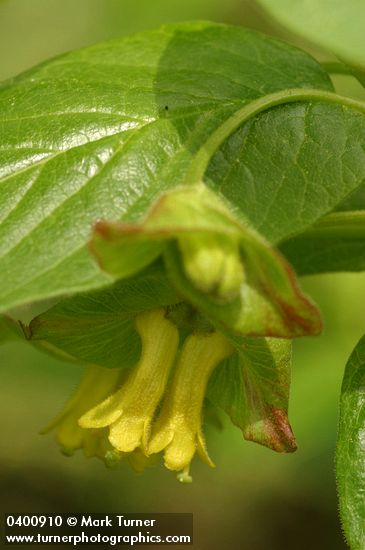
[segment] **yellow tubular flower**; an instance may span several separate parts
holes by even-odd
[[[121,377],[121,369],[109,369],[96,366],[92,366],[87,368],[75,393],[66,404],[64,408],[40,433],[44,434],[54,429],[56,430],[56,438],[64,453],[71,456],[75,450],[82,448],[87,456],[101,456],[105,442],[100,432],[95,439],[93,433],[84,430],[79,426],[78,421],[79,417],[115,390]]]
[[[176,355],[179,339],[178,329],[172,322],[165,318],[165,309],[159,309],[142,313],[136,317],[136,327],[142,342],[142,351],[140,360],[120,389],[82,416],[79,420],[79,425],[83,428],[104,428],[109,426],[109,441],[119,452],[130,452],[141,446],[143,451],[146,447],[151,425],[155,411],[164,393],[170,370]]]
[[[205,440],[202,429],[202,409],[207,383],[212,372],[217,365],[234,351],[233,347],[221,333],[195,333],[186,339],[179,358],[173,380],[159,416],[154,426],[148,448],[148,454],[158,453],[164,449],[164,458],[166,468],[182,472],[177,476],[180,482],[190,482],[189,469],[191,461],[196,451],[208,465],[214,466],[207,452]]]

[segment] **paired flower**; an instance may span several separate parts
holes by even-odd
[[[163,451],[165,464],[168,469],[177,471],[179,481],[192,481],[189,472],[190,464],[196,452],[209,465],[214,466],[207,451],[203,430],[203,412],[205,395],[210,377],[218,365],[244,368],[238,379],[247,394],[237,396],[237,388],[230,390],[235,403],[226,407],[233,419],[246,418],[245,435],[277,450],[293,451],[295,446],[286,414],[289,382],[287,346],[262,345],[256,367],[251,351],[251,340],[264,341],[268,337],[279,339],[318,333],[322,326],[317,310],[300,291],[293,272],[282,256],[245,223],[235,218],[226,204],[203,184],[178,188],[160,197],[143,221],[132,224],[98,222],[91,247],[103,268],[118,279],[125,279],[130,282],[121,290],[121,302],[126,301],[129,311],[136,292],[136,303],[142,304],[137,282],[147,278],[142,290],[147,302],[146,311],[135,311],[134,326],[142,345],[140,358],[132,370],[91,367],[82,381],[79,389],[63,411],[46,429],[55,428],[58,442],[68,453],[82,447],[87,455],[100,456],[110,465],[126,455],[136,470],[141,470],[153,455]],[[279,370],[267,375],[267,383],[262,381],[260,361],[275,357],[270,368]],[[158,290],[147,281],[151,270],[159,282]],[[285,358],[276,357],[277,350],[284,350]],[[246,407],[246,412],[238,411],[238,407]],[[230,364],[230,357],[238,359]]]
[[[207,453],[202,427],[202,411],[206,386],[212,370],[224,359],[233,352],[233,348],[225,337],[217,333],[193,334],[187,337],[178,354],[179,334],[176,324],[165,317],[168,312],[162,308],[142,313],[136,317],[136,329],[142,341],[142,352],[139,362],[123,381],[120,387],[114,391],[121,378],[121,370],[90,367],[83,379],[78,390],[62,412],[43,432],[56,428],[56,436],[63,449],[67,449],[67,455],[82,446],[86,456],[97,456],[104,459],[109,466],[128,453],[131,465],[138,471],[144,468],[149,455],[165,449],[165,464],[169,469],[181,471],[180,481],[189,481],[189,467],[196,450],[209,465],[213,465]],[[177,358],[177,364],[159,416],[153,427],[156,412],[166,389],[171,369]],[[105,399],[99,402],[106,395]]]

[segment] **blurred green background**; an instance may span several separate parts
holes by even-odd
[[[334,550],[346,548],[341,535],[337,511],[334,471],[334,455],[340,386],[345,363],[356,342],[365,331],[363,305],[365,298],[365,276],[361,274],[333,275],[303,279],[303,285],[322,308],[326,330],[322,337],[302,340],[295,343],[290,417],[300,448],[295,455],[282,456],[243,440],[241,434],[222,417],[225,427],[220,433],[208,427],[208,446],[218,468],[211,470],[197,461],[193,466],[194,483],[188,487],[178,484],[172,474],[159,465],[146,471],[144,475],[135,475],[125,464],[119,471],[109,471],[97,460],[87,460],[80,455],[67,459],[60,454],[52,436],[41,436],[37,433],[60,408],[79,380],[82,369],[47,357],[23,344],[8,344],[0,347],[1,383],[0,413],[2,420],[0,451],[1,511],[22,512],[94,511],[105,512],[193,512],[195,519],[195,548],[202,550],[230,549],[235,550]],[[0,80],[6,79],[45,59],[71,49],[168,22],[199,18],[244,25],[264,31],[306,48],[320,59],[331,59],[318,49],[300,40],[275,24],[250,0],[220,0],[0,0]],[[342,92],[358,96],[363,92],[349,79],[341,76],[336,81]]]

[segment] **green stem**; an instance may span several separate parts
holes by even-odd
[[[237,111],[213,132],[194,157],[187,172],[185,182],[187,184],[195,184],[201,182],[208,167],[210,161],[212,157],[226,139],[244,123],[256,115],[273,107],[289,103],[308,101],[318,101],[352,108],[364,114],[365,114],[365,102],[356,100],[327,91],[312,89],[288,89],[288,90],[272,93],[251,102],[245,105]]]
[[[310,237],[311,239],[323,237],[330,238],[342,238],[365,239],[365,211],[358,211],[335,212],[327,215],[314,224],[311,228],[307,229],[303,234],[299,234],[298,237],[302,235]],[[295,240],[296,236],[293,237]]]
[[[360,69],[360,68],[347,65],[341,62],[323,62],[322,67],[330,74],[335,74],[351,76],[357,80],[365,88],[365,74],[364,70]]]
[[[330,62],[325,62],[321,63],[322,67],[330,74],[332,74],[353,75],[353,69],[347,65],[344,64],[338,61],[328,61]]]

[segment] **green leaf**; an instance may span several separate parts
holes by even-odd
[[[361,0],[274,0],[258,0],[280,23],[297,33],[331,51],[340,57],[361,66],[365,66],[365,35],[364,31],[365,11],[365,3]]]
[[[365,181],[364,184],[359,187],[335,208],[335,211],[342,212],[354,211],[365,210]]]
[[[247,338],[242,342],[240,352],[224,362],[213,374],[209,382],[208,396],[211,401],[225,410],[234,424],[241,428],[245,439],[259,443],[278,452],[292,452],[296,450],[296,443],[288,419],[288,405],[290,381],[291,351],[291,341],[267,338]]]
[[[261,234],[274,244],[303,231],[326,214],[330,212],[348,196],[363,185],[365,178],[365,115],[352,109],[313,101],[306,103],[282,106],[272,109],[249,121],[227,140],[213,158],[207,173],[210,186],[224,195],[232,204],[236,214],[242,213]]]
[[[365,270],[365,184],[360,186],[335,208],[334,212],[323,217],[305,231],[280,243],[279,248],[293,266],[299,275],[305,275],[330,272],[350,271],[356,272]]]
[[[305,232],[285,241],[280,244],[280,249],[294,267],[297,273],[301,275],[340,271],[365,271],[365,210],[360,211],[351,211],[337,212],[326,216]]]
[[[64,300],[32,320],[29,327],[29,337],[32,343],[46,351],[67,360],[113,368],[126,368],[134,366],[140,357],[141,347],[140,339],[134,325],[134,319],[137,313],[169,304],[178,301],[167,281],[161,268],[155,265],[131,280],[120,281],[105,289],[78,295]]]
[[[130,224],[103,222],[97,225],[91,248],[96,254],[104,270],[119,277],[131,276],[161,254],[165,261],[171,286],[176,288],[179,294],[190,302],[219,329],[242,335],[290,337],[320,333],[321,321],[317,310],[300,291],[293,272],[285,261],[270,245],[248,226],[238,223],[223,202],[203,184],[179,187],[162,195],[153,205],[147,216],[137,223]]]
[[[365,335],[358,343],[350,357],[346,366],[341,392],[340,415],[336,459],[337,482],[342,523],[346,538],[352,550],[362,550],[365,546]]]
[[[365,177],[365,155],[360,143],[365,131],[364,116],[352,108],[327,103],[331,83],[323,68],[305,53],[273,39],[240,28],[199,22],[169,26],[67,54],[40,66],[5,84],[0,91],[0,274],[0,309],[4,311],[16,305],[104,286],[113,281],[99,270],[86,248],[94,222],[99,219],[134,221],[144,214],[158,193],[184,182],[194,159],[210,137],[244,106],[270,95],[283,92],[281,102],[286,102],[288,88],[324,90],[324,96],[311,101],[309,96],[301,99],[306,103],[275,107],[243,124],[218,153],[209,170],[208,184],[228,198],[237,215],[245,217],[272,242],[304,229],[333,208],[349,193],[358,187]]]

